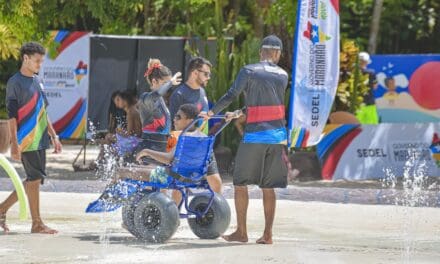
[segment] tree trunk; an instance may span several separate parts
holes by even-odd
[[[150,0],[144,0],[144,5],[143,14],[144,20],[143,31],[144,35],[149,35],[151,31],[150,25],[148,21],[149,17],[150,5]]]
[[[382,10],[383,2],[383,0],[375,0],[373,12],[373,17],[372,17],[370,34],[368,46],[368,52],[371,54],[375,54],[376,50],[377,42],[377,38],[379,31],[379,27]]]
[[[270,0],[257,0],[255,3],[255,9],[253,13],[253,26],[256,38],[260,38],[264,37],[264,20],[263,18],[266,12],[270,5]]]

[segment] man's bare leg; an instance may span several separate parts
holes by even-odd
[[[0,228],[3,229],[4,232],[7,233],[10,231],[8,226],[6,223],[6,215],[8,210],[18,201],[18,198],[15,190],[7,197],[7,199],[3,201],[4,202],[0,204]]]
[[[234,194],[235,206],[237,217],[237,230],[229,235],[222,236],[226,241],[231,242],[235,241],[240,242],[248,242],[246,219],[249,199],[247,186],[234,186],[234,190],[235,190]]]
[[[40,213],[40,205],[39,201],[40,195],[40,186],[41,180],[36,180],[32,181],[25,181],[25,188],[27,195],[31,214],[32,220],[32,224],[31,233],[48,234],[54,234],[58,233],[58,231],[50,228],[44,224],[41,218]]]
[[[262,189],[263,193],[263,202],[265,218],[265,229],[262,237],[257,240],[256,243],[259,244],[271,244],[273,243],[272,238],[272,230],[274,219],[276,204],[276,198],[275,194],[274,189],[264,188]]]

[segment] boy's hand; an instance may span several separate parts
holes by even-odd
[[[201,113],[200,111],[199,117],[201,117],[205,119],[203,120],[208,120],[210,117],[214,115],[215,114],[211,111],[207,111],[209,112],[202,111]]]
[[[54,152],[52,152],[57,154],[62,152],[62,145],[60,141],[58,136],[54,136],[53,138],[52,136],[52,143],[54,146]]]

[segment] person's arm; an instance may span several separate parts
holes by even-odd
[[[172,86],[173,86],[171,81],[169,81],[165,83],[161,86],[160,86],[156,92],[161,96],[164,96]]]
[[[21,152],[18,144],[17,131],[17,127],[18,111],[19,107],[16,88],[16,84],[10,81],[8,81],[6,89],[6,104],[8,115],[8,121],[11,139],[11,157],[13,160],[20,161],[21,159]]]
[[[116,129],[116,122],[115,118],[112,113],[109,113],[109,119],[108,132],[114,134]]]
[[[48,133],[51,139],[51,141],[54,147],[54,152],[52,153],[61,153],[62,151],[62,145],[59,139],[59,137],[56,133],[56,132],[48,115],[46,111],[47,125]],[[43,97],[44,103],[46,110],[49,105],[49,103],[45,94],[43,91],[44,90],[39,89],[39,91],[42,97]],[[42,80],[37,77],[37,80],[40,84],[40,86],[43,86]]]
[[[134,134],[132,134],[138,137],[141,137],[142,133],[142,123],[139,111],[136,110],[135,112],[134,121],[134,129],[133,127]]]
[[[242,137],[244,133],[244,128],[243,128],[246,121],[246,116],[244,114],[239,117],[239,118],[234,121],[234,125],[238,131],[238,132]]]
[[[136,157],[136,160],[139,161],[143,158],[141,157],[149,157],[157,161],[165,164],[169,164],[172,162],[174,155],[174,151],[166,152],[162,152],[156,151],[149,149],[144,149],[138,153]]]
[[[209,112],[210,114],[208,115],[213,115],[218,113],[228,106],[234,99],[240,95],[242,91],[246,88],[248,81],[249,75],[248,70],[244,69],[241,69],[236,79],[233,84],[230,88],[225,95],[222,96],[212,108]]]
[[[157,92],[160,96],[164,96],[173,85],[178,85],[180,84],[182,79],[181,78],[181,74],[182,73],[178,72],[171,78],[171,80],[162,85],[157,91]]]
[[[51,121],[50,120],[48,116],[47,115],[48,128],[48,132],[51,138],[52,143],[54,146],[54,153],[61,153],[62,151],[62,145],[59,139],[59,137],[56,133],[55,129],[54,129]]]
[[[172,94],[170,100],[170,105],[169,109],[172,122],[174,119],[174,117],[177,112],[179,108],[182,104],[182,96],[179,92],[179,90],[175,90]]]
[[[127,113],[127,128],[125,132],[121,132],[120,134],[127,136],[140,136],[142,132],[141,125],[140,116],[138,112],[132,109],[129,109]]]
[[[20,161],[21,159],[21,154],[20,149],[18,144],[17,133],[17,122],[15,116],[14,118],[10,118],[8,121],[10,134],[11,136],[11,150],[10,148],[11,154],[11,158],[16,161]]]

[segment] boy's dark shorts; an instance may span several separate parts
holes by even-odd
[[[211,160],[208,166],[206,176],[209,176],[215,174],[219,174],[219,172],[215,156],[213,151],[211,156]]]
[[[26,181],[33,181],[40,180],[42,185],[43,183],[44,185],[44,180],[46,176],[46,150],[45,149],[41,150],[25,152],[21,153],[21,158],[22,162],[26,175]]]
[[[285,161],[286,153],[286,146],[278,144],[266,144],[244,143],[240,143],[236,156],[233,177],[233,184],[237,186],[253,185],[257,185],[261,188],[285,188],[287,185],[287,176],[288,172],[287,165]]]

